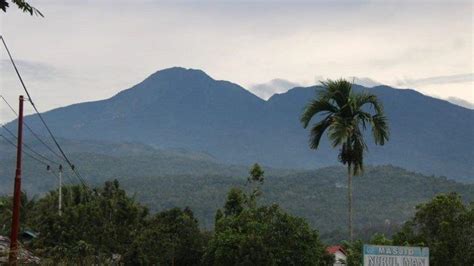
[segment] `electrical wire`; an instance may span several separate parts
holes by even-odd
[[[39,157],[53,164],[59,165],[61,164],[48,158],[31,148],[30,146],[23,142],[22,145],[31,152],[35,154]],[[12,132],[4,125],[2,123],[1,127],[10,134],[13,138],[17,139],[17,136]]]
[[[22,150],[22,153],[31,159],[32,159],[38,163],[42,164],[42,165],[46,166],[46,169],[47,169],[51,166],[49,164],[36,157],[28,152],[24,150]],[[15,148],[17,148],[17,144],[16,144],[4,135],[2,134],[0,134],[0,138],[1,137],[9,144]],[[68,180],[72,185],[72,179],[70,176],[66,175],[63,172],[63,176],[67,176],[65,177],[69,179]],[[51,170],[47,170],[48,172],[50,172],[58,178],[59,178],[55,172]]]
[[[64,158],[68,165],[75,174],[79,180],[84,186],[88,187],[86,182],[66,155],[62,148],[59,144],[56,138],[49,127],[41,114],[37,108],[26,86],[16,65],[11,54],[5,41],[2,35],[0,35],[0,39],[1,39],[16,73],[25,92],[27,94],[28,100],[34,109],[36,113],[40,119],[42,123],[48,132],[51,138],[55,144],[61,154]]]
[[[41,143],[53,154],[59,159],[65,161],[63,157],[61,156],[56,152],[44,141],[40,138],[38,134],[34,132],[32,128],[24,121],[23,122],[24,125],[32,135]],[[2,96],[4,95],[0,95],[0,98],[4,101],[15,116],[18,117],[18,115],[17,113],[7,100]]]
[[[49,166],[49,164],[35,157],[35,156],[24,150],[22,150],[22,153],[26,155],[37,162],[46,166]],[[14,147],[17,148],[17,144],[16,144],[5,136],[6,135],[0,134],[0,138],[1,137],[8,143]]]

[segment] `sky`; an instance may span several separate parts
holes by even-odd
[[[390,85],[401,88],[412,88],[431,96],[449,100],[466,106],[474,103],[473,36],[473,1],[233,1],[228,0],[202,1],[144,1],[72,0],[52,1],[28,1],[44,14],[45,18],[30,16],[20,12],[14,7],[0,14],[0,29],[40,110],[44,111],[74,103],[107,98],[138,83],[157,70],[175,66],[201,69],[216,79],[232,81],[266,99],[274,93],[280,93],[295,85],[312,85],[323,79],[356,77],[361,80]],[[21,88],[2,46],[0,52],[0,94],[15,104]],[[0,122],[11,118],[5,106],[0,104]]]

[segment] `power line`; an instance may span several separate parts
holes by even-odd
[[[64,161],[64,158],[59,155],[44,141],[40,138],[38,134],[34,132],[30,126],[24,121],[23,122],[23,123],[33,136],[58,158]],[[47,161],[57,165],[61,165],[59,162],[51,160],[37,152],[29,146],[27,144],[23,143],[24,146],[32,152],[39,156]],[[17,112],[14,109],[10,104],[3,96],[4,95],[0,95],[0,97],[4,101],[15,116],[18,116]],[[1,126],[12,136],[16,139],[17,138],[15,134],[4,125]],[[67,178],[69,182],[67,183],[71,184],[74,183],[71,177],[64,172],[63,171],[63,175]],[[47,170],[50,172],[58,178],[60,177],[52,170]],[[31,158],[34,157],[30,154],[27,154],[24,150],[23,152],[26,154]],[[13,144],[16,148],[16,145],[12,142],[7,142],[11,144]],[[40,163],[44,164],[45,163],[41,161]],[[40,161],[36,158],[32,158],[38,160],[36,161]],[[46,166],[49,168],[49,165]]]
[[[29,150],[33,153],[35,154],[46,161],[50,162],[50,163],[59,165],[61,164],[48,158],[31,148],[30,146],[23,142],[23,146]],[[4,125],[2,123],[1,127],[10,134],[13,138],[17,139],[17,136],[12,132]]]
[[[39,111],[34,103],[32,98],[22,78],[5,41],[3,37],[3,36],[0,35],[0,39],[1,39],[16,73],[24,90],[27,95],[29,101],[36,113],[47,130],[51,138],[69,166],[81,182],[83,185],[87,187],[87,183],[86,182],[75,168],[75,167],[65,153],[59,144],[56,138],[47,124]]]
[[[48,169],[50,166],[49,164],[36,157],[28,152],[24,150],[23,149],[22,153],[35,161],[43,165]],[[17,145],[3,134],[0,134],[0,138],[1,137],[9,144],[15,148],[17,148]],[[54,171],[50,170],[49,170],[51,173],[57,177],[58,177],[56,173]],[[69,180],[69,182],[72,182],[71,176],[65,175]],[[23,145],[25,145],[24,143]]]
[[[24,150],[22,152],[29,157],[34,160],[41,164],[46,165],[44,166],[48,166],[50,165],[41,160],[37,158],[33,155],[29,153]],[[17,146],[14,142],[7,138],[5,135],[1,134],[0,133],[0,137],[2,137],[5,141],[11,145],[16,148]]]
[[[75,182],[73,182],[71,177],[67,175],[63,172],[63,176],[67,177],[69,181],[67,185],[71,185]],[[58,180],[59,178],[58,172],[57,174],[54,170],[53,170],[50,169],[49,172],[53,174]]]
[[[24,121],[23,123],[30,133],[41,143],[53,154],[61,160],[65,161],[63,157],[62,157],[56,152],[44,141],[40,138],[38,134],[34,132],[32,128]],[[6,99],[1,95],[0,94],[0,98],[6,103],[9,108],[15,115],[16,116],[18,116],[17,112],[14,109]]]

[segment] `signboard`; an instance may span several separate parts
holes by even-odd
[[[364,245],[363,250],[363,265],[366,266],[429,266],[429,248],[425,247],[392,246],[372,245]]]

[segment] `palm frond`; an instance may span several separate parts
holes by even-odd
[[[306,108],[300,119],[306,129],[314,115],[324,112],[331,113],[327,117],[312,127],[310,137],[310,147],[314,149],[318,148],[322,136],[326,130],[333,147],[340,147],[339,160],[344,164],[348,164],[352,172],[357,175],[363,172],[363,161],[364,154],[368,149],[364,139],[363,130],[364,132],[369,124],[372,129],[373,136],[377,145],[383,145],[388,140],[389,134],[388,122],[383,112],[383,108],[382,104],[375,95],[368,93],[354,93],[350,82],[343,80],[329,80],[322,82],[323,88],[319,93],[318,97],[309,104]],[[365,108],[367,106],[372,108]]]
[[[343,108],[347,103],[348,98],[351,93],[351,84],[347,81],[342,79],[336,80],[330,80],[328,79],[327,81],[321,82],[324,88],[321,93],[320,97],[322,96],[323,97],[329,101],[334,101],[337,105],[339,108]]]
[[[351,135],[352,127],[351,123],[344,118],[340,116],[334,116],[332,119],[332,123],[330,124],[329,131],[329,137],[332,142],[332,146],[335,147],[341,145],[347,141]]]
[[[363,130],[364,130],[368,127],[367,126],[366,124],[371,122],[372,116],[372,115],[366,112],[362,111],[358,110],[360,111],[356,111],[355,119],[359,122],[355,123],[357,124],[361,123],[362,125]]]
[[[355,101],[356,109],[361,109],[364,105],[368,104],[372,107],[373,107],[375,111],[379,114],[383,112],[383,106],[382,104],[374,94],[371,94],[366,92],[364,93],[356,94],[354,97]]]
[[[310,122],[313,117],[319,113],[324,112],[326,112],[333,113],[337,111],[337,108],[332,105],[329,101],[318,99],[319,100],[314,100],[309,103],[305,108],[301,117],[300,120],[303,124],[303,127],[306,128]]]
[[[319,122],[314,125],[311,130],[309,144],[311,149],[317,149],[319,146],[320,141],[322,136],[327,128],[329,127],[331,123],[332,115],[330,115],[326,117],[326,118]]]
[[[388,142],[389,136],[389,128],[387,119],[385,115],[379,114],[375,114],[377,115],[372,116],[371,121],[372,131],[375,142],[378,145],[384,145],[387,140]]]
[[[16,4],[18,8],[25,12],[29,13],[31,15],[35,15],[39,16],[44,17],[44,16],[39,10],[32,6],[24,0],[12,0],[12,2]]]

